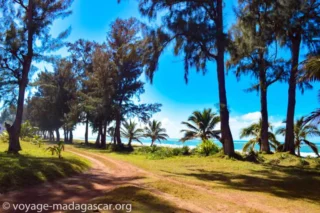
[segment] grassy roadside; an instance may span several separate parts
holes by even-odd
[[[125,161],[158,175],[175,180],[182,184],[171,183],[165,180],[160,180],[148,181],[148,185],[188,201],[197,203],[203,205],[219,206],[223,199],[229,210],[238,208],[242,205],[248,204],[253,207],[252,211],[258,207],[264,206],[272,212],[272,210],[280,210],[284,212],[294,212],[298,210],[303,210],[303,212],[320,212],[320,194],[319,190],[320,186],[320,178],[319,159],[300,159],[296,157],[281,153],[273,155],[262,155],[264,162],[260,164],[223,158],[219,156],[202,157],[194,155],[192,156],[180,156],[161,159],[153,159],[147,154],[142,154],[138,152],[126,153],[117,153],[106,150],[97,150],[83,146],[83,150],[102,154],[112,158]],[[185,185],[188,184],[201,187],[213,193],[209,195],[196,190]]]
[[[82,159],[77,156],[63,151],[63,159],[58,159],[57,156],[52,156],[50,152],[44,149],[48,146],[45,145],[40,148],[36,145],[25,142],[21,142],[22,150],[19,155],[12,155],[5,153],[9,144],[0,142],[0,193],[18,189],[22,187],[28,186],[48,181],[52,181],[61,178],[70,176],[88,169],[90,165],[89,161]]]

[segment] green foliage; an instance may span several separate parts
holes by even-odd
[[[147,148],[150,150],[150,153],[153,153],[160,149],[160,147],[158,147],[155,145]]]
[[[215,113],[212,112],[212,109],[204,109],[202,112],[198,111],[194,111],[190,117],[188,118],[188,122],[182,122],[183,126],[184,125],[189,129],[184,129],[180,131],[184,133],[184,137],[180,139],[183,142],[193,139],[198,138],[205,140],[211,138],[215,138],[219,140],[220,140],[220,136],[219,136],[221,132],[220,130],[215,130],[216,125],[220,122],[220,116]]]
[[[59,160],[60,159],[62,158],[62,151],[64,151],[64,142],[60,141],[59,143],[58,141],[58,144],[47,148],[46,150],[51,152],[52,155],[56,155],[54,154],[58,155]]]
[[[197,147],[197,153],[201,154],[202,155],[207,156],[218,153],[219,152],[219,148],[213,141],[209,140],[203,140]]]
[[[183,146],[181,149],[181,154],[184,155],[190,155],[191,153],[191,151],[189,147],[187,146]]]
[[[7,143],[9,143],[9,135],[7,131],[4,131],[4,132],[0,134],[0,142]]]
[[[240,133],[240,138],[248,137],[252,137],[243,147],[243,152],[251,152],[255,150],[255,147],[257,143],[261,148],[261,135],[262,121],[260,118],[259,122],[255,123],[252,124],[247,127],[243,128]],[[281,145],[280,142],[278,142],[275,135],[272,131],[272,127],[269,123],[269,127],[268,138],[269,144],[274,150],[278,150],[279,146]]]
[[[182,154],[181,151],[183,151],[179,148],[174,148],[172,149],[172,153],[174,156],[178,156]]]
[[[145,146],[139,147],[135,149],[135,153],[138,154],[142,154],[147,155],[148,158],[153,159],[162,159],[170,157],[177,156],[190,155],[191,153],[190,148],[186,146],[184,146],[181,148],[160,147],[159,147],[155,145],[150,147]]]
[[[32,126],[29,120],[26,121],[21,125],[20,136],[21,139],[29,138],[33,138],[34,136],[35,135],[36,135],[38,130],[40,130],[36,127]]]
[[[32,143],[36,145],[40,148],[44,143],[44,142],[40,136],[38,135],[34,135],[32,139],[31,138]]]
[[[74,66],[70,60],[66,59],[56,60],[54,64],[54,72],[41,72],[34,84],[38,89],[37,93],[28,101],[27,109],[28,113],[28,118],[32,124],[38,127],[43,131],[54,131],[63,126],[67,130],[72,130],[79,118],[79,107],[77,95],[78,87],[76,72],[73,72]]]
[[[320,136],[320,132],[317,126],[317,125],[310,123],[306,122],[305,118],[301,117],[296,120],[294,124],[295,150],[299,151],[298,152],[299,157],[300,155],[300,148],[302,143],[303,143],[310,147],[317,156],[319,156],[319,153],[318,148],[315,143],[310,142],[307,138]],[[281,127],[275,132],[284,136],[286,135],[286,128],[284,127]]]
[[[147,154],[150,153],[151,148],[152,149],[156,149],[158,147],[156,146],[151,146],[153,147],[145,146],[140,146],[142,147],[135,148],[135,153]]]
[[[163,159],[167,158],[172,157],[174,156],[173,151],[173,149],[166,147],[158,147],[158,149],[156,151],[152,152],[151,153],[148,157],[150,159]]]
[[[145,130],[144,137],[150,138],[152,142],[151,145],[152,146],[155,144],[153,143],[157,141],[161,142],[161,140],[167,140],[168,136],[169,137],[166,133],[166,129],[164,128],[162,128],[162,124],[161,122],[156,120],[151,120],[153,121],[149,121],[147,127],[146,125]]]
[[[58,34],[57,38],[53,38],[50,33],[52,24],[56,19],[63,18],[71,14],[70,7],[73,0],[67,0],[63,1],[59,0],[23,1],[13,1],[1,0],[0,5],[1,10],[0,23],[6,23],[1,26],[0,31],[1,38],[0,43],[1,50],[0,55],[0,101],[6,103],[16,103],[16,115],[10,133],[15,135],[9,143],[9,152],[18,153],[21,147],[19,143],[20,131],[24,109],[25,97],[24,95],[29,83],[29,81],[37,70],[33,62],[35,61],[39,62],[44,60],[48,61],[54,59],[52,53],[63,46],[63,39],[67,37],[70,32],[70,28]]]
[[[126,121],[123,123],[123,127],[121,129],[121,136],[128,139],[129,140],[128,145],[131,146],[131,143],[134,141],[136,141],[142,144],[141,140],[139,139],[143,137],[143,129],[139,128],[137,123],[131,120],[129,121],[130,122]]]
[[[172,154],[175,156],[188,155],[192,154],[190,152],[190,148],[188,146],[184,146],[180,148],[173,148],[172,150]]]

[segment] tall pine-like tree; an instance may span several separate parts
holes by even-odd
[[[290,49],[291,55],[291,64],[289,81],[287,114],[286,119],[286,130],[284,151],[288,151],[292,154],[295,154],[294,121],[296,98],[296,89],[299,82],[299,74],[300,52],[302,44],[311,50],[315,47],[319,45],[319,40],[320,30],[319,26],[320,18],[320,1],[316,0],[304,0],[294,1],[278,0],[276,8],[276,13],[274,21],[277,25],[276,29],[277,37],[282,45]]]
[[[237,22],[230,31],[232,39],[230,46],[230,59],[226,64],[231,68],[235,68],[235,73],[238,78],[242,75],[249,75],[258,80],[246,91],[258,91],[260,96],[261,115],[260,142],[261,146],[260,151],[270,153],[269,138],[269,127],[267,101],[267,91],[269,86],[279,80],[285,80],[286,75],[285,68],[285,60],[277,58],[277,45],[274,31],[276,26],[273,21],[274,9],[275,6],[274,1],[244,0],[240,0],[237,11]]]
[[[51,38],[50,33],[50,27],[55,19],[64,17],[72,13],[67,9],[70,7],[72,0],[21,0],[17,1],[9,0],[0,0],[1,9],[0,26],[0,70],[1,90],[8,90],[9,87],[13,93],[1,97],[1,99],[12,98],[16,99],[16,103],[17,107],[15,119],[12,125],[8,124],[6,126],[9,136],[9,145],[8,152],[17,153],[21,148],[19,138],[22,120],[25,97],[25,92],[32,74],[32,62],[35,60],[41,60],[46,59],[48,55],[43,55],[61,46],[61,39],[68,35],[68,30],[62,33],[55,39]]]
[[[153,38],[145,45],[151,47],[146,53],[149,57],[145,60],[148,62],[147,73],[151,81],[158,64],[159,57],[163,51],[169,44],[174,43],[174,51],[175,55],[184,54],[185,78],[187,80],[190,67],[195,67],[197,71],[201,71],[206,74],[206,66],[208,62],[216,61],[217,66],[217,70],[219,98],[219,107],[221,122],[221,140],[225,154],[230,156],[234,155],[234,145],[229,123],[229,114],[226,91],[225,78],[225,70],[224,61],[225,51],[228,40],[224,31],[223,0],[201,0],[203,1],[194,0],[157,1],[158,0],[142,0],[140,3],[140,10],[143,15],[155,20],[157,15],[161,15],[163,19],[161,28],[149,31],[149,38]]]

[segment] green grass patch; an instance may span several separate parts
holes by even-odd
[[[0,143],[0,193],[3,193],[12,190],[18,189],[22,187],[36,184],[48,181],[52,181],[61,178],[70,176],[88,169],[90,165],[89,161],[82,159],[77,156],[67,152],[62,153],[63,158],[59,160],[57,156],[52,156],[50,152],[45,150],[46,146],[40,148],[36,145],[26,142],[21,142],[22,150],[19,155],[8,154],[5,152],[8,147],[8,143]]]
[[[197,195],[193,198],[186,197],[186,190],[192,191],[184,183],[200,186],[219,194],[223,194],[227,197],[235,194],[234,200],[240,199],[244,197],[252,202],[260,202],[267,206],[290,212],[299,209],[305,212],[320,212],[320,193],[318,189],[320,188],[320,159],[316,158],[301,158],[284,153],[268,154],[258,154],[259,162],[251,162],[243,160],[237,160],[233,158],[226,158],[219,153],[208,157],[201,156],[194,154],[186,156],[181,155],[159,158],[150,157],[152,153],[149,148],[141,147],[136,147],[132,153],[111,152],[107,150],[87,149],[88,151],[107,155],[109,157],[129,162],[150,172],[181,182],[182,185],[173,184],[165,180],[158,182],[149,182],[150,186],[190,201],[194,201],[198,203],[211,205],[203,192],[203,196]],[[153,150],[154,154],[158,150]],[[82,147],[84,151],[87,148]],[[216,199],[219,200],[218,194]]]

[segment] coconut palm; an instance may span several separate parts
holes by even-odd
[[[318,157],[319,155],[319,154],[317,146],[313,143],[308,140],[307,141],[307,137],[320,136],[320,132],[317,127],[316,125],[306,123],[304,117],[300,117],[302,118],[297,119],[294,126],[295,142],[294,140],[295,146],[295,148],[297,151],[298,156],[300,156],[300,152],[301,144],[304,143],[310,147]],[[284,135],[284,137],[286,133],[286,129],[283,127],[281,128],[280,128],[275,132],[278,134]]]
[[[319,81],[320,79],[320,56],[310,56],[304,63],[304,68],[305,72],[302,78],[306,79],[304,80],[315,81]]]
[[[320,56],[311,56],[313,57],[309,57],[304,63],[304,67],[305,73],[302,80],[317,81],[319,81],[320,79]],[[305,123],[311,122],[317,125],[320,123],[320,108],[319,108],[314,111],[307,117],[304,119]],[[318,95],[319,103],[320,101],[320,89]]]
[[[250,136],[254,137],[248,141],[244,146],[243,148],[243,152],[253,151],[256,144],[258,144],[260,148],[260,152],[261,150],[261,131],[262,121],[260,118],[259,122],[251,124],[251,125],[247,127],[242,129],[240,134],[240,138],[248,137],[252,137]],[[269,144],[274,150],[277,150],[278,146],[280,146],[280,143],[276,140],[276,136],[275,135],[272,131],[272,126],[269,124],[268,138]]]
[[[167,140],[168,136],[169,137],[166,133],[166,129],[165,128],[161,128],[162,125],[160,121],[152,120],[153,121],[149,121],[147,127],[146,125],[145,130],[144,137],[147,137],[151,139],[151,145],[152,147],[154,143],[157,139],[160,143],[161,141],[162,140]]]
[[[128,139],[128,146],[132,147],[131,146],[132,141],[136,141],[142,144],[141,140],[139,139],[143,137],[143,129],[139,128],[137,123],[131,120],[129,122],[125,121],[123,124],[123,126],[121,129],[121,136]]]
[[[115,145],[116,141],[115,140],[115,128],[116,127],[112,126],[107,129],[107,134],[110,138],[111,136],[111,141],[113,141]]]
[[[317,109],[310,113],[310,115],[305,118],[304,121],[305,124],[310,122],[311,124],[315,125],[319,125],[320,123],[320,108],[317,108]],[[318,97],[320,103],[320,92],[319,90]]]
[[[219,140],[220,142],[220,136],[219,136],[221,132],[220,130],[214,130],[216,126],[220,121],[220,116],[215,113],[213,113],[211,109],[204,109],[202,112],[198,111],[194,111],[190,117],[188,118],[188,122],[182,122],[183,125],[187,125],[185,126],[189,129],[184,129],[180,131],[184,133],[184,137],[180,139],[180,141],[185,142],[185,141],[197,138],[201,138],[202,141],[208,140],[210,138],[215,138]]]

